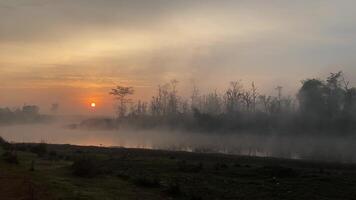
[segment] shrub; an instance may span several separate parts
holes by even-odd
[[[96,161],[97,160],[92,157],[82,157],[84,158],[80,158],[75,161],[74,162],[72,166],[73,172],[73,174],[77,176],[82,177],[90,178],[95,176],[99,174],[99,168]]]
[[[19,163],[18,159],[17,154],[13,153],[15,152],[6,151],[2,156],[3,156],[4,161],[8,162],[6,163],[15,164],[19,164]]]

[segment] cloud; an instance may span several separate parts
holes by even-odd
[[[106,88],[113,84],[120,83],[133,85],[138,87],[153,88],[158,84],[173,78],[181,80],[182,88],[189,88],[190,80],[195,79],[203,86],[211,88],[223,88],[231,80],[255,81],[267,90],[277,84],[283,84],[295,91],[302,78],[324,74],[326,70],[344,69],[352,77],[356,76],[352,66],[356,63],[353,53],[356,49],[356,26],[354,8],[356,3],[350,0],[334,1],[330,0],[300,1],[271,0],[267,2],[255,0],[222,1],[210,0],[177,0],[173,1],[159,0],[108,0],[104,1],[94,0],[63,0],[59,1],[43,0],[0,0],[0,77],[3,83],[0,87],[25,88],[29,85],[33,88],[53,87]]]

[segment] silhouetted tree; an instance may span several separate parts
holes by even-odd
[[[225,94],[225,103],[226,109],[228,113],[233,113],[238,111],[239,109],[240,104],[242,95],[242,86],[239,81],[232,81],[231,83],[230,81],[230,86],[227,90]]]
[[[302,82],[302,86],[298,93],[298,97],[300,108],[301,113],[308,116],[316,118],[320,117],[324,115],[326,110],[326,101],[324,93],[325,89],[325,86],[323,82],[319,80],[315,79],[308,79]]]
[[[109,94],[114,96],[117,101],[119,102],[117,111],[118,115],[118,118],[124,117],[126,115],[127,109],[127,104],[131,102],[131,99],[127,98],[130,95],[134,94],[134,91],[132,87],[119,86],[115,86],[117,87],[113,89],[112,90]]]

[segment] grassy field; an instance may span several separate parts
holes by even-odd
[[[15,144],[13,148],[20,164],[12,164],[5,161],[4,155],[0,162],[0,183],[2,187],[7,186],[7,189],[0,189],[0,199],[21,199],[15,195],[22,196],[26,199],[95,199],[99,200],[114,199],[186,199],[190,200],[221,199],[349,199],[356,199],[356,165],[350,164],[327,163],[267,158],[263,158],[215,154],[205,154],[136,149],[87,147],[64,145]],[[2,148],[0,154],[5,153]]]

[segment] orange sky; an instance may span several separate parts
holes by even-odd
[[[13,107],[29,104],[39,104],[44,112],[48,111],[52,103],[59,103],[61,112],[72,114],[94,114],[90,107],[91,100],[97,103],[95,114],[113,114],[114,103],[108,93],[116,84],[133,86],[137,92],[134,98],[150,99],[157,85],[176,79],[180,81],[179,90],[188,97],[193,81],[204,91],[223,90],[231,80],[242,80],[246,86],[254,80],[261,91],[271,93],[276,85],[283,85],[286,93],[291,94],[296,91],[302,79],[309,77],[322,77],[335,70],[344,70],[351,79],[356,76],[355,62],[356,38],[354,2],[346,0],[339,2],[328,0],[302,1],[232,1],[198,0],[176,1],[153,0],[148,2],[143,0],[110,0],[106,1],[66,0],[57,1],[45,0],[0,0],[0,94],[0,107],[8,106]]]

